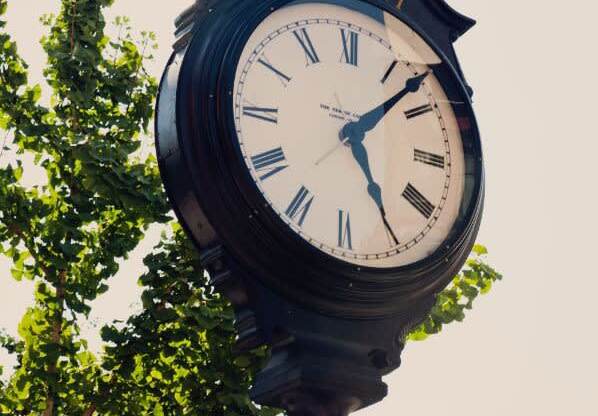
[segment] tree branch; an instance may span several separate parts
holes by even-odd
[[[83,414],[83,416],[91,416],[95,413],[96,409],[96,405],[94,403],[87,408]]]
[[[77,0],[73,0],[72,11],[72,16],[71,29],[70,38],[71,54],[73,53],[75,44],[74,31],[75,33],[75,16],[77,9]]]
[[[56,291],[58,306],[58,313],[55,320],[52,325],[51,341],[53,344],[60,345],[62,330],[63,318],[64,310],[65,288],[67,275],[65,271],[61,271],[59,275],[59,280],[56,287]],[[51,386],[48,390],[46,401],[46,408],[42,416],[52,416],[55,404],[55,395]],[[48,365],[48,373],[51,375],[56,375],[57,371],[57,365],[56,362]]]

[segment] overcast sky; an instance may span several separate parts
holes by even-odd
[[[541,0],[450,0],[450,5],[478,20],[478,25],[456,44],[467,78],[475,90],[475,106],[482,133],[487,169],[487,204],[479,240],[491,251],[490,262],[506,276],[487,297],[480,299],[464,323],[451,325],[441,334],[425,342],[407,345],[402,367],[387,378],[391,391],[384,402],[360,412],[358,416],[435,415],[459,416],[556,415],[594,416],[598,414],[598,352],[597,319],[598,275],[593,265],[598,230],[596,157],[598,148],[596,103],[598,65],[595,42],[598,37],[595,1],[573,0],[566,3]],[[98,341],[96,324],[126,317],[136,308],[139,292],[135,278],[142,270],[140,258],[156,241],[155,229],[113,280],[110,291],[95,302],[92,318],[85,328],[86,336]],[[158,77],[169,55],[173,18],[190,2],[186,0],[153,1],[117,0],[109,16],[130,15],[134,28],[156,31],[161,46],[151,70]],[[37,42],[44,31],[36,19],[43,13],[56,10],[57,0],[10,0],[8,30],[14,35],[23,56],[31,63],[33,80],[40,80],[44,58]],[[6,263],[0,263],[0,325],[14,334],[21,314],[31,302],[31,284],[12,282]],[[0,354],[0,363],[7,363],[6,356]]]

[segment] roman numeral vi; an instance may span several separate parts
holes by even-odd
[[[342,248],[346,248],[353,251],[351,233],[350,216],[348,212],[346,213],[342,210],[338,210],[338,247]]]

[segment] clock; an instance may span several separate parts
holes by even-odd
[[[381,0],[268,0],[256,2],[219,2],[187,33],[183,31],[161,85],[157,121],[157,143],[161,172],[176,213],[193,240],[202,248],[221,244],[247,274],[275,292],[299,304],[328,315],[357,318],[373,318],[393,315],[442,289],[463,264],[473,244],[481,218],[484,182],[480,140],[468,88],[455,58],[406,15]]]

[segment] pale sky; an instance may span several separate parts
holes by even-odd
[[[598,144],[595,101],[598,96],[596,42],[598,38],[597,3],[587,0],[572,0],[566,3],[542,0],[448,0],[457,10],[476,19],[479,24],[458,42],[457,48],[466,75],[475,92],[475,106],[482,134],[487,172],[487,194],[485,215],[479,239],[491,252],[489,262],[506,276],[489,295],[480,299],[464,323],[451,325],[441,334],[421,343],[409,344],[403,354],[403,366],[385,379],[390,387],[389,396],[380,404],[361,411],[357,416],[434,415],[461,416],[554,415],[594,416],[598,414],[598,328],[597,319],[598,273],[593,270],[598,222],[593,213],[598,201],[595,169]],[[96,324],[126,318],[137,303],[139,292],[135,278],[142,270],[140,258],[156,242],[156,232],[152,232],[111,283],[111,290],[95,302],[92,319],[85,329],[87,337],[98,341]],[[169,55],[173,19],[190,0],[151,1],[117,0],[108,15],[130,15],[134,28],[156,31],[161,46],[150,69],[158,77]],[[41,79],[42,52],[37,42],[44,31],[36,18],[43,13],[55,10],[59,0],[10,0],[8,29],[18,42],[21,53],[32,66],[33,79]],[[13,282],[6,263],[0,263],[0,325],[15,335],[18,320],[31,301],[31,284]],[[0,354],[0,363],[7,363],[6,356]]]

